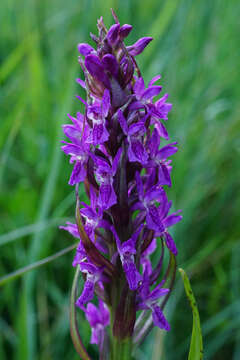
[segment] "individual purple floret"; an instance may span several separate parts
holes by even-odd
[[[86,317],[92,329],[92,333],[90,342],[93,344],[101,345],[103,341],[105,331],[105,327],[109,326],[110,320],[110,315],[108,310],[106,306],[100,298],[99,301],[99,307],[97,308],[94,304],[90,303],[89,302],[85,311],[84,309]]]
[[[76,116],[69,116],[72,123],[63,126],[64,134],[70,139],[61,147],[65,154],[69,155],[74,167],[68,184],[76,186],[76,224],[69,222],[61,228],[73,235],[79,242],[73,264],[82,274],[84,284],[82,292],[76,300],[76,305],[84,311],[92,329],[91,343],[98,345],[104,359],[107,346],[113,354],[118,348],[110,342],[129,344],[135,339],[141,343],[153,325],[167,331],[171,328],[164,315],[163,311],[173,287],[176,265],[177,246],[169,232],[170,228],[183,218],[177,210],[169,214],[172,202],[168,200],[166,190],[174,184],[171,179],[172,161],[178,149],[176,142],[171,141],[165,125],[172,105],[167,102],[168,94],[164,94],[159,98],[162,87],[159,83],[161,76],[157,74],[146,86],[135,58],[142,52],[148,44],[151,48],[152,37],[142,37],[132,45],[125,46],[124,41],[132,30],[132,26],[128,24],[121,25],[115,13],[113,12],[115,22],[108,31],[101,17],[97,24],[99,32],[98,36],[90,34],[95,46],[83,42],[78,45],[79,56],[78,60],[83,76],[76,81],[86,93],[85,97],[76,96],[83,104],[85,109],[83,114],[77,112]],[[86,197],[79,199],[78,188],[80,183],[85,185]],[[164,264],[166,255],[169,262],[166,270]],[[94,304],[97,297],[99,304],[99,309]],[[109,319],[109,311],[111,311],[111,325]]]
[[[139,310],[140,309],[150,309],[152,312],[152,316],[154,325],[159,327],[161,329],[168,331],[170,330],[170,326],[164,316],[160,306],[158,304],[159,299],[169,293],[169,289],[165,288],[162,288],[163,281],[157,286],[156,286],[154,290],[150,291],[150,283],[149,278],[148,276],[144,274],[144,277],[142,285],[140,290],[139,291],[140,299],[141,299],[138,305]]]
[[[76,305],[81,308],[83,308],[83,304],[84,305],[93,299],[94,295],[94,287],[95,283],[101,280],[102,269],[97,268],[97,267],[89,262],[82,262],[79,264],[81,272],[86,275],[86,279],[83,290],[81,295],[76,302]]]

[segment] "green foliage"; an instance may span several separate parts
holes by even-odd
[[[190,282],[184,270],[183,269],[179,269],[184,285],[185,291],[191,307],[192,309],[193,317],[193,321],[192,332],[190,348],[188,358],[188,360],[202,360],[203,358],[203,348],[202,337],[200,319],[196,301],[193,292],[191,288]]]
[[[82,76],[77,60],[76,43],[89,40],[89,31],[96,33],[95,27],[96,19],[103,15],[107,26],[111,24],[110,6],[115,9],[122,23],[131,23],[134,27],[127,44],[143,36],[154,36],[154,40],[138,60],[146,80],[161,72],[164,91],[169,93],[173,108],[167,126],[172,139],[179,142],[179,151],[173,158],[173,187],[167,191],[177,208],[183,208],[184,219],[175,229],[174,236],[179,249],[178,264],[190,274],[201,317],[205,357],[210,360],[240,359],[239,263],[240,233],[239,210],[240,206],[239,185],[240,172],[239,161],[240,142],[239,101],[240,94],[239,75],[240,54],[238,29],[240,4],[237,0],[168,1],[110,0],[50,0],[1,1],[0,10],[1,36],[0,41],[0,105],[1,111],[0,134],[0,242],[1,248],[0,277],[58,252],[74,243],[74,239],[57,228],[60,223],[74,216],[74,191],[67,184],[71,166],[60,150],[61,124],[69,121],[66,115],[82,108],[80,102],[74,98],[74,94],[85,95],[73,79]],[[68,253],[55,261],[1,287],[0,302],[0,359],[48,360],[57,359],[75,360],[79,358],[72,345],[69,330],[68,307],[74,272],[71,266],[73,253]],[[138,350],[137,359],[170,360],[187,358],[189,339],[186,331],[191,327],[191,313],[186,305],[181,284],[178,280],[166,310],[172,329],[168,334],[155,330]],[[88,344],[91,332],[80,311],[79,320],[83,341],[91,358],[96,359],[96,346]],[[83,188],[81,188],[81,200],[85,199]]]

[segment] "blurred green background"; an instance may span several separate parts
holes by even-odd
[[[0,6],[0,105],[1,111],[0,134],[0,253],[0,277],[73,244],[73,239],[57,227],[74,214],[74,190],[67,184],[71,169],[67,157],[60,152],[60,141],[63,137],[61,124],[68,122],[67,113],[81,109],[80,102],[73,96],[78,93],[84,95],[74,79],[81,74],[77,59],[77,42],[89,41],[89,31],[96,33],[96,19],[103,15],[106,26],[112,25],[110,8],[114,7],[122,23],[130,23],[135,27],[126,43],[130,44],[143,36],[153,36],[155,40],[138,59],[146,81],[160,72],[165,92],[169,93],[173,107],[167,126],[172,140],[179,141],[179,152],[174,156],[173,187],[167,191],[176,208],[183,209],[184,220],[175,227],[175,237],[179,250],[178,262],[188,273],[198,302],[203,331],[205,359],[240,359],[240,205],[239,188],[240,176],[239,101],[240,89],[239,74],[240,54],[238,25],[240,1],[140,0],[34,0],[2,0]],[[77,359],[69,334],[68,312],[69,294],[74,272],[71,266],[73,253],[69,253],[59,259],[0,288],[0,359],[26,360]],[[167,334],[155,329],[137,354],[137,359],[167,360],[186,359],[192,324],[192,315],[178,274],[175,290],[167,309],[167,315],[173,330]],[[89,342],[90,330],[80,313],[81,331],[85,343]],[[95,359],[96,347],[88,346]]]

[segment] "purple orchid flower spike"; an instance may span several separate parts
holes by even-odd
[[[100,346],[102,345],[104,337],[105,329],[110,323],[110,316],[109,311],[107,307],[100,298],[99,301],[99,307],[97,308],[94,304],[90,303],[88,303],[85,313],[87,319],[92,329],[92,333],[90,343],[92,344],[96,344]]]
[[[121,25],[116,14],[112,11],[115,22],[108,30],[104,24],[102,16],[98,21],[98,36],[91,34],[95,47],[85,43],[78,44],[79,57],[78,61],[85,78],[76,80],[86,93],[86,97],[75,96],[81,101],[85,108],[84,115],[78,112],[75,118],[69,115],[72,124],[63,125],[63,132],[69,140],[63,142],[62,150],[70,157],[70,162],[74,165],[69,184],[76,186],[76,224],[69,222],[61,228],[72,234],[79,242],[72,265],[76,267],[76,276],[82,271],[84,282],[83,290],[75,304],[83,310],[92,329],[91,343],[96,344],[100,351],[100,359],[121,359],[123,354],[130,354],[133,341],[142,341],[152,326],[148,320],[142,328],[141,321],[149,313],[145,311],[137,318],[137,311],[151,310],[154,325],[168,331],[170,327],[163,313],[163,305],[168,299],[174,281],[175,257],[178,251],[169,229],[183,218],[178,211],[169,214],[172,202],[167,199],[166,188],[172,185],[171,179],[172,165],[171,158],[177,151],[177,142],[161,143],[162,139],[169,140],[169,135],[165,126],[171,106],[167,101],[168,93],[157,99],[163,87],[158,84],[160,76],[154,76],[146,86],[135,57],[140,54],[153,38],[145,37],[128,46],[123,42],[132,30],[132,26],[127,24]],[[89,201],[79,198],[78,188],[83,181]],[[165,271],[165,254],[170,252],[171,261],[172,271]],[[166,283],[170,285],[168,290],[158,280],[161,273],[166,273]],[[99,302],[99,307],[93,304],[97,295]],[[85,359],[90,360],[85,350]],[[157,250],[160,243],[161,255]],[[74,281],[74,289],[77,282],[77,276]],[[108,309],[111,309],[111,323]],[[74,345],[79,341],[73,338]]]

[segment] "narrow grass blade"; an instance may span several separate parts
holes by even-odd
[[[69,220],[71,219],[63,217],[65,218],[55,218],[40,222],[33,224],[28,225],[18,228],[17,229],[2,235],[0,235],[0,246],[11,243],[12,242],[20,239],[33,233],[36,233],[47,229],[48,228],[57,226],[63,224],[67,221],[71,221]]]
[[[58,252],[53,255],[46,257],[46,258],[39,261],[33,263],[22,268],[11,273],[0,278],[0,286],[5,284],[10,281],[15,279],[29,271],[37,268],[48,263],[53,261],[61,256],[62,256],[76,248],[78,244],[74,244]]]
[[[190,282],[184,270],[180,268],[179,271],[181,275],[184,285],[185,291],[191,307],[192,308],[193,318],[193,324],[191,341],[189,353],[188,358],[188,360],[202,360],[203,358],[203,346],[201,329],[200,320],[199,314],[195,298],[192,291],[191,287]]]

